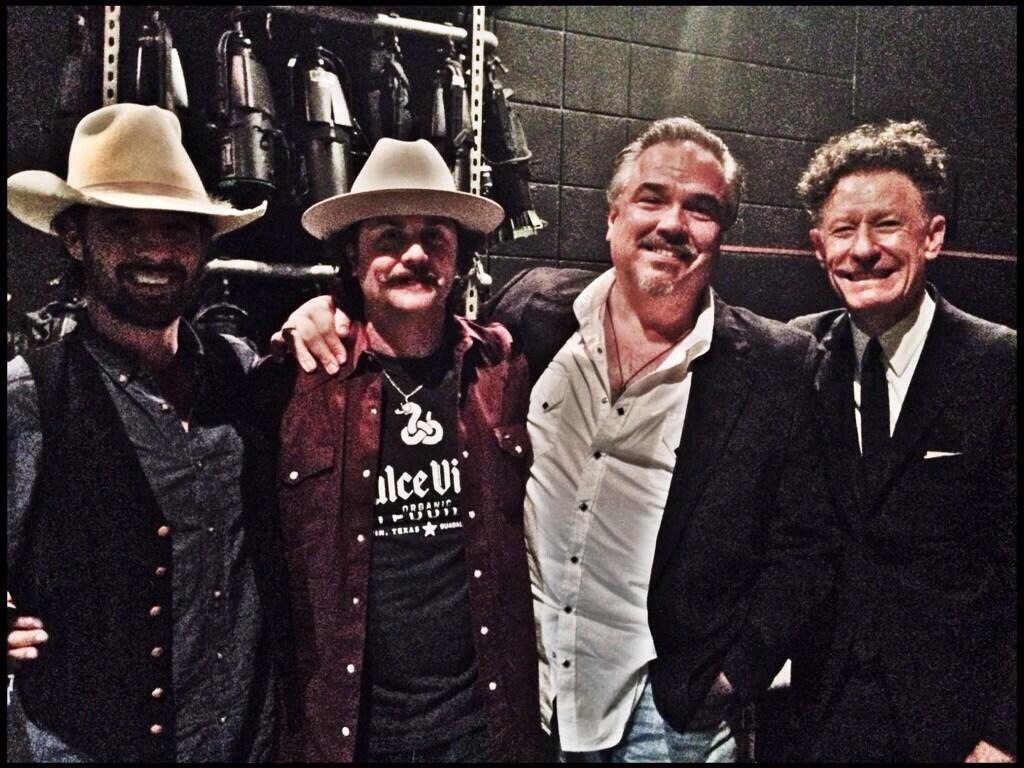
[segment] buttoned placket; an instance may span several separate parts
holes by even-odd
[[[205,535],[201,546],[206,569],[214,574],[209,593],[206,597],[213,652],[213,685],[222,694],[217,700],[227,704],[223,693],[227,690],[230,671],[230,626],[223,557],[225,531],[223,521],[208,517],[202,523]],[[180,447],[182,455],[187,457],[196,509],[206,509],[199,501],[204,497],[202,487],[206,451],[200,430],[183,428],[180,416],[170,403],[159,394],[157,386],[147,374],[122,371],[117,376],[118,382],[134,400],[138,403],[156,420],[167,439]],[[213,712],[213,725],[225,726],[229,719],[226,712]],[[155,618],[163,612],[163,606],[154,605],[150,609],[150,616]],[[156,735],[165,732],[165,724],[154,724],[150,732]],[[163,647],[152,649],[153,658],[158,658],[163,655]],[[164,689],[158,685],[159,696],[152,694],[154,700],[163,698]],[[167,566],[156,566],[158,571]],[[159,530],[170,529],[167,525]]]
[[[359,586],[349,595],[343,599],[343,610],[349,613],[350,618],[346,623],[350,626],[366,626],[366,591],[368,587],[368,573],[371,556],[372,537],[369,526],[372,515],[372,500],[376,498],[375,481],[375,469],[379,457],[364,447],[354,459],[359,463],[356,482],[360,484],[365,483],[366,487],[362,492],[364,498],[371,500],[370,516],[365,519],[357,514],[349,516],[350,523],[345,534],[353,537],[354,556],[349,561],[349,573],[344,583]],[[369,393],[368,402],[362,406],[362,418],[367,429],[378,436],[380,431],[381,389],[379,385]],[[345,674],[352,678],[361,673],[363,648],[357,650],[358,657],[354,657],[344,663]],[[357,722],[342,723],[339,733],[347,740],[352,736]],[[351,684],[358,689],[362,684],[357,677]],[[357,577],[356,570],[361,567],[365,575]],[[358,717],[358,706],[354,714]]]
[[[207,613],[211,618],[209,625],[212,629],[214,656],[214,686],[222,693],[228,691],[228,678],[232,669],[231,654],[234,645],[230,642],[231,626],[229,614],[229,597],[226,593],[227,575],[224,571],[224,561],[223,552],[226,545],[224,521],[207,515],[202,522],[204,536],[202,549],[205,562],[213,576],[207,597]],[[193,478],[194,494],[197,502],[205,496],[201,488],[206,480],[204,470],[206,453],[201,431],[191,428],[187,430],[182,427],[180,416],[168,402],[162,400],[159,404],[160,411],[168,417],[169,421],[165,428],[171,434],[182,440],[191,465],[190,473]],[[225,726],[230,718],[225,711],[213,711],[213,725]],[[226,704],[226,698],[221,695],[217,701]]]
[[[149,731],[152,736],[161,736],[165,731],[167,719],[174,715],[165,711],[164,701],[165,689],[172,684],[172,671],[161,660],[164,654],[164,648],[159,638],[167,632],[159,625],[170,621],[170,617],[165,615],[163,604],[170,595],[170,580],[168,576],[168,566],[157,563],[152,570],[154,578],[151,584],[151,597],[148,615],[153,627],[153,636],[156,639],[149,652],[153,665],[153,672],[149,682],[150,692],[150,700],[152,704]],[[154,533],[159,543],[158,548],[170,550],[171,528],[167,523],[157,527]]]
[[[598,428],[590,446],[589,456],[583,465],[571,514],[572,524],[569,538],[566,544],[566,556],[572,568],[563,569],[564,579],[559,592],[565,600],[559,612],[557,648],[551,652],[551,660],[560,679],[558,690],[575,698],[576,666],[574,662],[577,632],[577,612],[584,571],[584,564],[581,556],[594,515],[593,499],[597,497],[604,472],[606,448],[622,430],[630,398],[621,395],[614,407],[611,402],[604,341],[595,333],[581,331],[579,343],[598,377],[604,391],[598,399]]]
[[[473,609],[474,603],[478,605],[488,605],[489,601],[480,592],[486,589],[484,572],[474,558],[474,549],[470,542],[486,535],[486,531],[478,529],[485,522],[476,509],[476,500],[463,496],[460,500],[460,506],[466,505],[463,520],[464,554],[466,572],[473,574],[468,584],[470,599],[470,619],[478,636],[477,645],[487,643],[491,628],[484,623],[488,618]],[[457,452],[465,464],[471,457],[463,417],[463,410],[466,406],[461,386],[461,373],[464,357],[469,346],[468,341],[459,344],[455,349],[454,363],[459,374],[456,379],[456,391],[460,392],[456,414],[456,440]],[[492,694],[498,690],[500,684],[493,674],[486,681],[486,690]],[[485,652],[478,652],[478,671],[483,673],[485,667],[479,662],[489,654]],[[509,439],[509,435],[505,435],[504,439]]]
[[[148,651],[154,669],[148,685],[150,689],[149,696],[152,706],[148,733],[155,737],[165,734],[168,719],[173,717],[173,713],[164,712],[165,690],[172,685],[172,671],[163,660],[166,640],[160,638],[173,634],[173,626],[169,631],[159,626],[170,619],[164,612],[165,604],[170,596],[169,560],[165,563],[162,557],[152,564],[154,580],[152,584],[150,605],[147,611],[149,619],[153,624],[153,641]],[[118,385],[134,400],[153,415],[154,396],[146,390],[139,376],[126,369],[119,369],[114,377]],[[159,549],[171,550],[171,525],[161,523],[153,532],[162,545]],[[155,415],[160,422],[161,412],[166,413],[170,408],[158,408],[166,402],[157,400],[158,409]]]

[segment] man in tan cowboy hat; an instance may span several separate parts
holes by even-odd
[[[121,104],[96,110],[80,121],[70,148],[68,181],[40,171],[21,172],[8,179],[8,210],[27,225],[58,236],[80,268],[88,318],[69,337],[8,362],[8,659],[29,659],[17,673],[14,707],[23,712],[30,758],[37,761],[242,761],[270,759],[274,748],[276,665],[269,647],[273,564],[268,505],[274,489],[261,487],[271,470],[237,395],[254,354],[238,340],[222,336],[198,337],[181,317],[204,265],[210,239],[259,219],[265,209],[238,210],[209,199],[183,146],[177,117],[157,107]]]
[[[349,192],[321,202],[304,212],[303,226],[334,249],[346,275],[344,291],[354,319],[347,342],[347,361],[337,375],[299,373],[280,426],[278,489],[293,611],[300,724],[295,756],[306,761],[523,761],[540,758],[536,648],[521,508],[529,454],[525,423],[529,393],[525,362],[501,326],[480,327],[452,313],[456,284],[471,262],[471,242],[492,231],[504,217],[501,207],[485,198],[456,191],[445,161],[427,141],[404,142],[381,138]]]

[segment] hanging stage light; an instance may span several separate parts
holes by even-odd
[[[483,132],[483,155],[491,170],[491,197],[503,206],[507,217],[497,231],[498,240],[505,241],[531,236],[547,225],[534,208],[529,187],[530,176],[529,161],[532,157],[520,120],[508,100],[514,91],[504,87],[498,71],[508,73],[497,56],[490,56],[485,64]]]

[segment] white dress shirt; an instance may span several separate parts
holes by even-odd
[[[711,346],[714,311],[710,289],[694,329],[665,355],[654,370],[631,381],[617,401],[611,402],[604,323],[608,294],[614,282],[614,271],[608,270],[582,292],[572,307],[581,327],[560,350],[532,390],[528,424],[534,455],[525,508],[528,550],[541,649],[541,707],[545,724],[550,724],[551,698],[555,698],[562,749],[569,751],[590,751],[617,745],[646,682],[648,662],[657,657],[647,618],[647,596],[657,537],[676,460],[691,384],[690,365]]]
[[[923,300],[916,311],[912,313],[878,337],[885,363],[889,409],[889,435],[893,434],[915,370],[921,355],[936,309],[935,301],[926,292]],[[861,431],[861,370],[867,345],[871,337],[852,324],[854,350],[857,363],[853,385],[856,424],[859,440],[863,451]]]

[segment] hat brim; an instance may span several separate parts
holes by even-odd
[[[262,217],[268,208],[265,201],[255,208],[237,209],[225,203],[201,201],[191,197],[133,192],[123,190],[92,190],[87,194],[70,186],[61,178],[51,173],[42,171],[25,171],[12,175],[7,181],[7,206],[10,213],[27,225],[48,234],[57,235],[53,228],[53,220],[60,213],[75,205],[97,207],[180,212],[204,216],[210,221],[215,238],[245,226]]]
[[[453,219],[468,230],[484,234],[492,232],[504,219],[504,210],[499,204],[484,197],[463,192],[420,189],[388,189],[338,195],[315,204],[305,211],[301,219],[303,227],[313,236],[323,240],[359,221],[386,216],[433,216]]]

